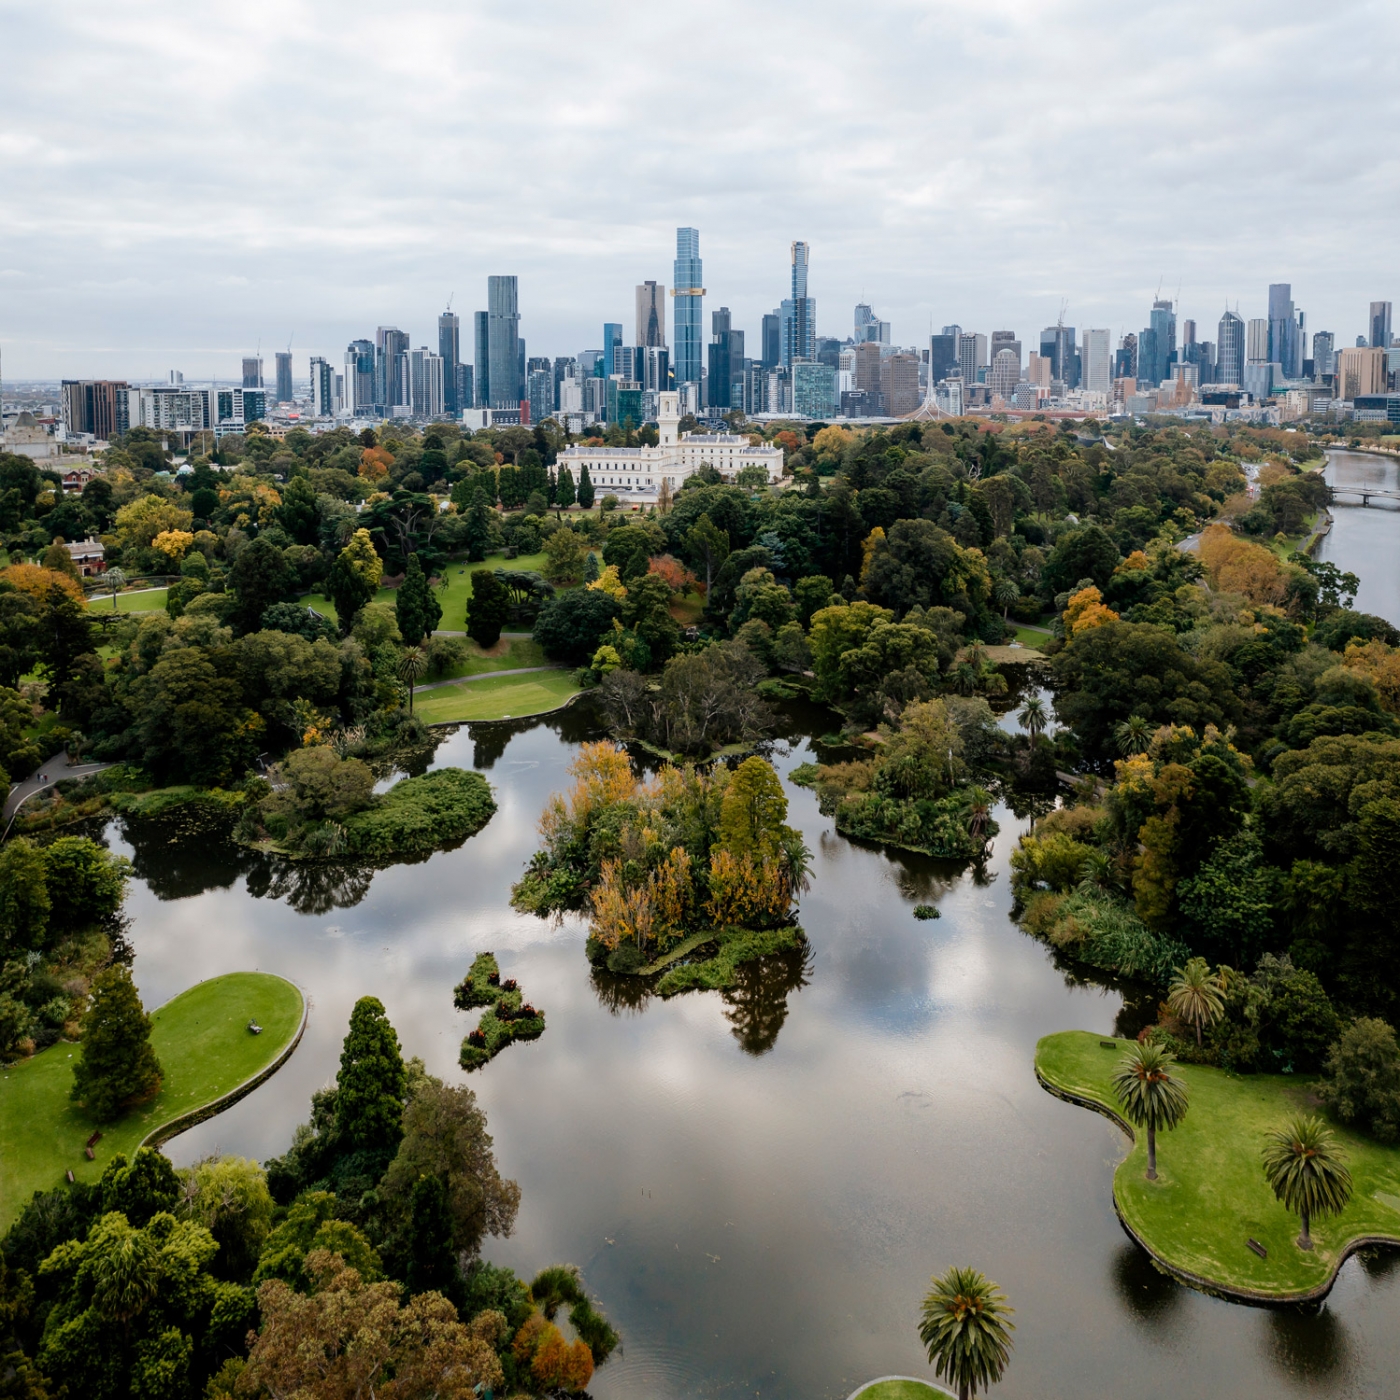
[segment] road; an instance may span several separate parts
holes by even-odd
[[[15,814],[24,801],[35,793],[53,786],[61,780],[85,777],[104,770],[113,765],[102,763],[72,763],[66,750],[49,759],[27,778],[11,786],[4,808],[4,819],[6,833]]]

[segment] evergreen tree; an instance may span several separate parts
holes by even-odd
[[[590,584],[596,581],[601,575],[602,570],[598,555],[590,550],[587,555],[584,570],[584,583]]]
[[[594,488],[589,473],[586,461],[581,466],[579,481],[577,491],[577,501],[582,510],[592,510],[595,497]]]
[[[387,1019],[383,1005],[376,997],[362,997],[355,1005],[342,1049],[336,1096],[336,1130],[343,1143],[357,1149],[395,1149],[402,1135],[401,1118],[406,1095],[406,1076],[397,1035]]]
[[[8,958],[42,947],[53,907],[48,885],[48,867],[44,852],[27,838],[15,838],[0,849],[0,953]]]
[[[574,481],[570,470],[566,465],[558,468],[555,490],[554,504],[561,509],[571,507],[577,498]]]
[[[456,1291],[457,1271],[453,1243],[453,1223],[442,1178],[436,1175],[423,1175],[414,1185],[411,1196],[408,1251],[409,1255],[406,1279],[409,1294],[436,1291],[450,1297]]]
[[[84,1107],[89,1117],[101,1123],[115,1119],[126,1104],[151,1097],[160,1087],[162,1069],[149,1042],[151,1023],[142,1006],[128,968],[117,964],[99,973],[92,984],[70,1099]]]
[[[482,648],[492,647],[499,640],[504,623],[508,617],[510,602],[509,591],[491,570],[480,569],[472,572],[472,592],[466,612],[466,632]]]
[[[383,566],[366,529],[359,529],[331,566],[326,582],[327,594],[336,608],[342,632],[348,635],[356,616],[375,595],[383,572]]]
[[[419,645],[425,637],[435,630],[442,617],[442,608],[432,591],[417,554],[410,553],[405,577],[396,594],[395,604],[397,621],[405,645],[411,648]]]
[[[498,491],[502,507],[507,510],[519,507],[525,499],[525,493],[522,488],[519,473],[515,466],[503,465],[498,470]]]

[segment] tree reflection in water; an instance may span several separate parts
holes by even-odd
[[[212,889],[227,889],[262,860],[262,856],[238,846],[228,839],[228,824],[193,830],[186,824],[157,820],[143,820],[128,816],[120,820],[121,837],[131,846],[133,872],[161,902],[193,897]]]
[[[324,862],[297,862],[269,857],[257,867],[248,872],[247,891],[255,898],[284,899],[295,912],[305,915],[321,915],[337,908],[349,908],[358,904],[367,896],[376,872],[373,867]]]
[[[1146,1251],[1130,1240],[1125,1240],[1115,1253],[1112,1262],[1113,1287],[1116,1295],[1137,1322],[1160,1327],[1178,1314],[1183,1298],[1183,1285],[1157,1268]]]
[[[1351,1343],[1346,1329],[1334,1311],[1325,1305],[1319,1307],[1276,1308],[1268,1313],[1268,1353],[1272,1361],[1289,1376],[1315,1385],[1321,1382],[1329,1382],[1325,1388],[1330,1391],[1341,1388],[1338,1383],[1345,1380],[1351,1361]]]

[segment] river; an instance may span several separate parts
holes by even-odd
[[[1400,509],[1400,501],[1362,503],[1361,497],[1342,495],[1330,506],[1334,524],[1316,552],[1316,558],[1357,574],[1360,584],[1354,606],[1360,611],[1378,614],[1400,627],[1400,522],[1395,518]],[[1325,478],[1333,487],[1368,486],[1379,490],[1400,491],[1400,475],[1397,471],[1397,458],[1336,450],[1329,452]]]
[[[139,861],[129,901],[136,979],[149,1006],[203,977],[249,966],[277,971],[305,986],[313,1004],[306,1038],[286,1068],[240,1105],[167,1146],[180,1164],[217,1150],[262,1158],[283,1151],[314,1090],[332,1080],[351,1005],[366,992],[381,997],[406,1050],[451,1080],[468,1017],[452,1009],[451,991],[477,952],[489,948],[549,1019],[541,1041],[513,1046],[469,1081],[487,1110],[499,1165],[524,1192],[515,1235],[487,1242],[487,1256],[528,1276],[547,1262],[576,1262],[625,1341],[591,1386],[597,1400],[675,1400],[692,1395],[837,1400],[875,1375],[929,1373],[916,1333],[918,1303],[932,1271],[973,1263],[1003,1285],[1017,1311],[1014,1359],[998,1395],[1009,1397],[1182,1397],[1391,1396],[1400,1365],[1400,1254],[1351,1260],[1321,1311],[1249,1309],[1194,1293],[1157,1274],[1115,1221],[1111,1181],[1125,1143],[1106,1120],[1053,1099],[1036,1085],[1031,1062],[1037,1037],[1069,1026],[1110,1033],[1124,1005],[1117,992],[1075,982],[1009,920],[1008,856],[1025,823],[1000,809],[1001,832],[982,875],[855,845],[836,834],[808,791],[787,782],[791,816],[814,853],[813,884],[800,909],[811,952],[754,970],[737,991],[627,1005],[627,983],[591,975],[578,918],[555,925],[511,911],[507,891],[535,846],[534,822],[588,728],[582,712],[539,721],[459,730],[439,748],[436,763],[478,767],[495,787],[500,811],[461,849],[341,884],[280,885],[267,861],[211,847],[126,846],[114,825],[108,837]],[[782,772],[812,755],[817,714],[774,748]],[[918,902],[938,904],[938,921],[914,920]]]

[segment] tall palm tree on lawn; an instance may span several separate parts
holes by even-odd
[[[1220,1017],[1224,1005],[1221,979],[1211,971],[1206,958],[1194,957],[1188,960],[1184,968],[1176,968],[1169,987],[1167,1002],[1172,1013],[1194,1028],[1199,1046],[1202,1042],[1202,1030]]]
[[[416,646],[407,650],[399,663],[398,672],[400,679],[408,686],[410,703],[410,714],[414,712],[414,689],[419,681],[426,672],[428,664],[427,652],[420,646]]]
[[[1134,1126],[1146,1130],[1148,1146],[1147,1180],[1156,1180],[1156,1134],[1159,1129],[1170,1130],[1177,1126],[1187,1113],[1188,1099],[1186,1085],[1170,1073],[1175,1060],[1173,1055],[1150,1042],[1133,1044],[1111,1079],[1121,1108]]]
[[[1263,1154],[1265,1174],[1271,1188],[1285,1207],[1301,1217],[1301,1232],[1297,1242],[1301,1250],[1310,1251],[1313,1247],[1309,1226],[1313,1217],[1341,1214],[1352,1196],[1352,1178],[1337,1148],[1333,1134],[1317,1116],[1299,1116],[1269,1135]]]
[[[1013,1312],[1000,1288],[976,1269],[955,1267],[940,1277],[935,1276],[921,1306],[920,1336],[936,1375],[954,1386],[960,1400],[965,1400],[1000,1380],[1008,1364],[1012,1344],[1009,1334],[1015,1327],[1007,1319]]]

